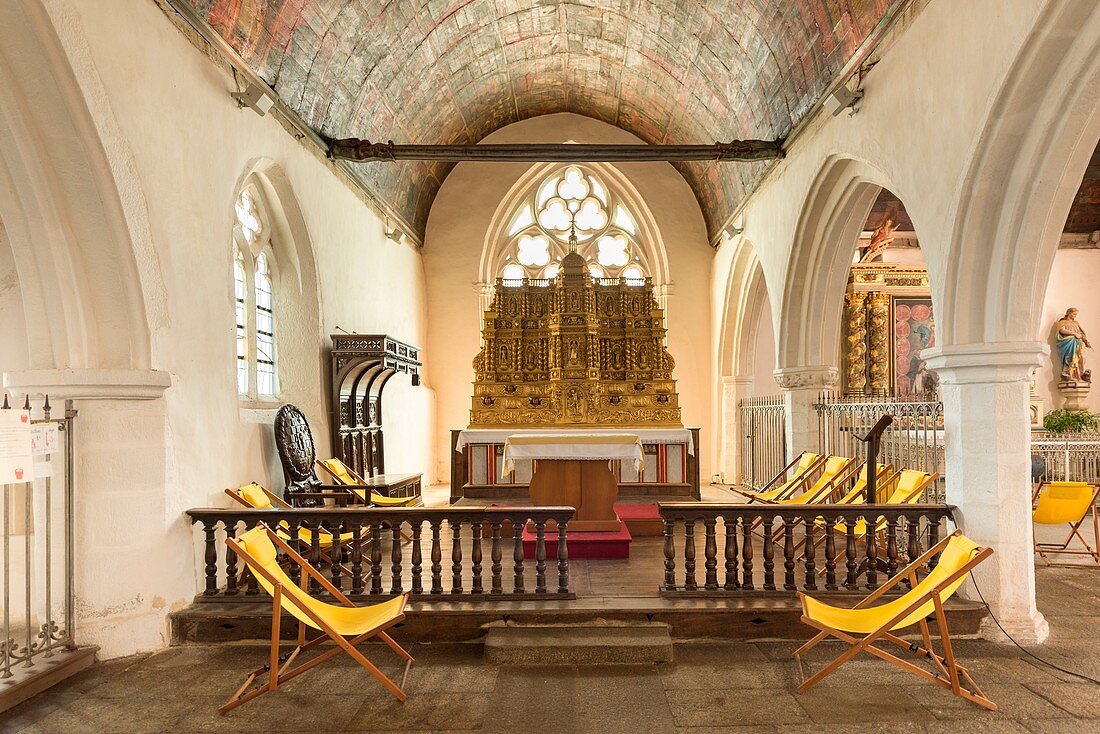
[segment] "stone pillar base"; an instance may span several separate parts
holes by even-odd
[[[1017,643],[1024,646],[1039,645],[1046,641],[1049,635],[1049,625],[1042,613],[1036,612],[1028,617],[1019,617],[1009,620],[1001,620],[998,616],[999,626],[990,616],[983,620],[981,627],[981,634],[984,639],[1003,644],[1011,644],[1013,640]]]
[[[1091,387],[1091,383],[1072,380],[1063,380],[1058,383],[1058,389],[1063,398],[1063,409],[1071,411],[1082,411],[1087,410],[1087,400]]]

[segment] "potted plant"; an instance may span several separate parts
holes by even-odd
[[[1072,433],[1097,432],[1100,427],[1100,415],[1086,411],[1073,411],[1061,409],[1052,411],[1045,416],[1043,422],[1044,427],[1048,432],[1057,434]]]

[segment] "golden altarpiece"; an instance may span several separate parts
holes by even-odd
[[[664,317],[649,279],[593,279],[583,258],[573,251],[562,260],[559,277],[547,282],[499,280],[491,307],[484,315],[483,348],[474,360],[475,378],[470,428],[568,426],[620,426],[681,427],[680,410],[672,373],[674,362],[664,345]]]
[[[573,250],[562,259],[557,277],[548,280],[498,278],[491,306],[484,314],[482,348],[473,362],[475,372],[469,429],[452,431],[452,498],[523,496],[531,477],[531,466],[520,466],[502,477],[501,451],[508,433],[552,429],[628,429],[641,437],[646,458],[641,469],[621,465],[615,468],[620,486],[641,494],[698,496],[698,429],[683,429],[673,372],[674,360],[666,349],[664,315],[648,278],[593,278],[583,257]]]

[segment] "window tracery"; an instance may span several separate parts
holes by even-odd
[[[639,228],[633,215],[612,188],[606,185],[597,172],[581,166],[572,165],[556,171],[543,180],[520,205],[507,229],[508,245],[499,271],[506,284],[529,279],[538,281],[557,278],[560,260],[570,251],[571,241],[587,263],[592,278],[622,278],[642,284],[650,274],[644,251],[638,240]]]

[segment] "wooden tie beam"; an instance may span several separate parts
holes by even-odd
[[[412,145],[396,144],[392,141],[376,142],[356,138],[326,139],[329,158],[359,162],[417,160],[456,162],[632,162],[738,161],[770,160],[784,157],[782,141],[738,140],[710,145],[652,145],[558,144]]]

